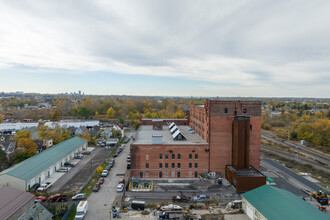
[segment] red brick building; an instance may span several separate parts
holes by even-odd
[[[233,134],[235,117],[240,116],[247,116],[249,119],[249,141],[248,154],[246,163],[251,164],[254,168],[259,169],[260,165],[260,145],[261,123],[261,102],[257,101],[234,101],[212,100],[206,100],[204,105],[192,105],[190,108],[190,116],[189,123],[190,127],[186,125],[189,119],[176,120],[178,119],[141,119],[142,123],[131,146],[131,176],[147,178],[196,178],[200,173],[215,172],[225,174],[226,165],[233,165]],[[172,122],[176,123],[176,130],[172,128]]]
[[[241,115],[250,117],[250,139],[249,160],[251,165],[258,169],[260,168],[260,146],[261,124],[261,101],[235,101],[213,100],[206,100],[204,105],[191,105],[190,110],[190,127],[204,139],[209,145],[209,171],[223,173],[227,164],[232,164],[233,135],[233,123],[235,116]]]

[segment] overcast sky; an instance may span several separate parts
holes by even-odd
[[[173,0],[95,1],[71,0],[47,1],[22,1],[2,0],[0,4],[0,92],[16,91],[50,93],[71,92],[80,90],[88,94],[164,95],[169,96],[267,96],[330,97],[330,1],[309,0],[305,1],[275,0],[241,1]]]

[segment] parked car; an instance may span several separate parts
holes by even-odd
[[[81,200],[86,198],[86,194],[84,193],[78,193],[80,194],[76,194],[76,195],[72,197],[72,200]]]
[[[103,170],[102,174],[100,175],[103,177],[107,177],[108,175],[108,171],[107,170]]]
[[[102,185],[104,183],[104,179],[105,178],[101,177],[98,182],[98,183]]]
[[[68,168],[66,167],[62,167],[56,170],[58,172],[68,172]]]
[[[211,196],[207,196],[203,194],[199,196],[194,196],[193,200],[195,201],[193,202],[201,202],[208,201],[213,199],[215,198]]]
[[[119,184],[117,187],[117,192],[122,192],[124,188],[124,184]]]
[[[110,163],[105,169],[106,170],[109,172],[111,169]]]
[[[131,167],[131,163],[127,163],[127,169],[130,169]]]
[[[173,196],[172,199],[174,202],[187,202],[191,200],[191,197],[188,197],[184,195],[180,195],[178,196]]]
[[[63,201],[67,201],[68,200],[68,196],[66,195],[61,195],[58,199],[57,201],[59,202]]]
[[[85,151],[81,153],[84,155],[91,155],[91,151]]]
[[[120,184],[125,184],[125,179],[124,178],[122,179],[117,183]]]
[[[38,190],[37,189],[41,186],[39,185],[41,184],[37,183],[33,185],[30,189],[30,191],[34,192]]]
[[[63,164],[65,165],[63,166],[68,167],[74,167],[75,165],[71,163],[67,162]]]
[[[50,188],[52,184],[50,182],[46,182],[46,183],[40,185],[40,187],[36,190],[39,191],[43,191],[49,188],[49,186]]]
[[[68,199],[67,195],[57,194],[51,196],[47,199],[52,202],[61,201],[67,201]]]
[[[118,156],[118,155],[117,151],[116,154],[113,156],[114,158]]]
[[[127,162],[130,162],[131,160],[131,156],[129,154],[127,157]]]
[[[34,197],[35,201],[38,200],[40,200],[42,202],[46,201],[46,197],[44,196],[36,196]]]
[[[98,183],[96,183],[93,189],[93,192],[98,192],[100,188],[100,184]]]
[[[115,163],[115,159],[113,158],[112,158],[109,164],[110,167],[113,167]]]
[[[83,159],[84,156],[82,155],[78,155],[74,156],[74,159]]]

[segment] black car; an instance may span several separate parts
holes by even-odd
[[[65,165],[63,166],[68,167],[74,167],[75,165],[71,163],[67,162],[63,164]]]
[[[36,190],[41,186],[39,185],[41,184],[37,183],[33,185],[30,189],[31,192],[36,192]]]
[[[81,153],[84,155],[91,155],[91,151],[85,151]]]
[[[113,156],[114,158],[118,156],[118,153],[117,153]]]

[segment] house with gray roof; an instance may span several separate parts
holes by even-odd
[[[30,189],[34,184],[38,183],[40,184],[47,181],[47,177],[52,176],[54,172],[70,160],[77,154],[80,154],[83,150],[87,148],[87,140],[77,137],[75,137],[64,141],[45,150],[40,153],[21,162],[5,170],[0,173],[0,186],[10,186],[17,189],[25,191]]]

